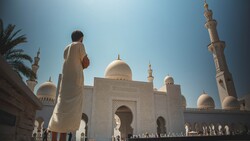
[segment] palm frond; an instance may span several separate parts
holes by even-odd
[[[12,40],[21,30],[20,28],[19,30],[14,33],[13,33],[11,37],[9,37],[9,40]],[[20,35],[23,36],[25,35]]]
[[[6,51],[6,53],[2,56],[7,57],[12,54],[14,53],[23,52],[23,50],[21,49],[13,49]]]
[[[0,53],[11,66],[12,66],[13,70],[17,72],[20,77],[24,76],[33,80],[37,79],[36,78],[36,74],[32,71],[32,69],[26,66],[23,61],[28,61],[31,63],[33,62],[32,58],[28,55],[24,53],[24,50],[20,49],[15,49],[16,46],[22,43],[28,42],[27,41],[27,39],[24,34],[17,37],[16,37],[21,30],[16,30],[18,31],[14,32],[15,25],[9,24],[4,30],[4,27],[2,19],[0,19]]]
[[[8,54],[9,55],[10,54],[22,52],[25,50],[22,49],[10,49],[12,50],[8,50],[5,54],[7,55]]]
[[[6,60],[12,59],[10,60],[25,60],[30,62],[31,64],[33,61],[33,60],[29,55],[25,54],[23,50],[21,49],[10,49],[12,50],[8,50],[3,56]]]
[[[3,22],[1,18],[0,21],[0,40],[3,35],[4,27],[3,26]]]
[[[19,44],[27,42],[25,35],[22,35],[10,41],[3,43],[2,44],[0,40],[0,53],[3,54],[7,52],[9,50],[13,48]]]
[[[16,60],[26,60],[30,62],[31,64],[33,60],[29,55],[21,53],[13,53],[15,54],[11,54],[9,57]]]
[[[1,40],[5,42],[7,41],[15,27],[15,25],[9,24],[3,32],[3,36],[1,36]]]
[[[13,31],[14,31],[15,25],[9,24],[4,32],[6,40],[7,39],[8,39]]]
[[[36,79],[36,74],[27,66],[22,62],[24,61],[19,60],[15,60],[11,62],[9,62],[12,67],[13,67],[14,71],[18,72],[18,73],[23,75],[28,78],[35,79]]]

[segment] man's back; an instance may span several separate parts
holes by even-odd
[[[74,67],[71,69],[78,69],[76,70],[81,69],[82,71],[81,64],[83,62],[81,62],[84,56],[86,55],[84,45],[82,43],[78,42],[73,42],[67,46],[64,51],[64,65],[67,65],[64,67],[68,66],[66,67]]]
[[[86,55],[84,47],[82,43],[76,42],[74,42],[67,46],[64,52],[64,58],[63,71],[62,69],[63,75],[62,86],[66,88],[66,87],[73,86],[78,86],[82,87],[83,85],[83,73],[82,62],[81,62],[84,56]],[[67,86],[64,85],[65,81],[67,81],[67,82]],[[69,83],[72,85],[68,85]]]

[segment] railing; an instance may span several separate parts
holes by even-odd
[[[229,135],[231,136],[194,136],[178,137],[173,137],[151,138],[130,138],[126,140],[130,141],[250,141],[250,135],[233,135],[235,136]]]

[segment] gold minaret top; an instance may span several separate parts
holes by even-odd
[[[207,9],[208,9],[208,3],[207,5],[206,0],[204,0],[204,8]]]

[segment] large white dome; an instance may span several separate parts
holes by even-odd
[[[199,97],[197,101],[197,108],[200,109],[214,109],[215,108],[215,104],[213,98],[208,95],[207,93],[203,92]]]
[[[108,65],[105,71],[105,78],[120,80],[132,80],[132,72],[128,64],[118,58],[119,59],[115,60]]]
[[[222,103],[222,109],[229,110],[239,110],[240,109],[240,105],[238,101],[235,97],[231,96],[226,96],[228,97],[225,97]]]
[[[52,81],[46,81],[48,82],[43,82],[45,83],[41,84],[37,91],[37,97],[42,100],[52,101],[55,100],[56,96],[56,85],[51,82]]]

